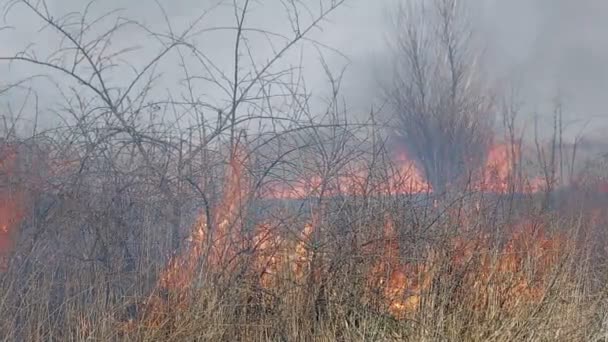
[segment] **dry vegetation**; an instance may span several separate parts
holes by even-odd
[[[547,143],[538,138],[530,145],[518,135],[514,106],[498,105],[473,78],[474,65],[466,63],[472,52],[460,53],[468,39],[456,39],[457,27],[456,1],[437,0],[439,29],[435,38],[408,21],[396,52],[409,57],[387,89],[398,126],[373,111],[368,121],[353,123],[339,96],[340,77],[334,77],[323,62],[332,90],[323,110],[314,109],[299,68],[283,62],[293,49],[330,49],[308,37],[343,1],[323,1],[315,8],[298,1],[282,1],[292,32],[276,33],[248,26],[246,18],[257,2],[239,1],[230,6],[235,22],[218,30],[228,32],[234,41],[231,69],[223,70],[195,38],[215,30],[203,27],[207,12],[180,33],[167,21],[167,32],[155,32],[114,12],[92,18],[92,3],[82,13],[56,17],[42,1],[9,1],[5,11],[26,11],[57,38],[56,49],[45,56],[31,46],[15,55],[0,57],[1,62],[30,66],[36,75],[0,89],[6,96],[16,91],[26,95],[21,108],[7,107],[0,152],[0,250],[3,260],[0,276],[0,339],[8,341],[314,341],[603,341],[608,335],[604,230],[608,220],[608,197],[603,188],[605,164],[588,165],[583,174],[575,173],[576,153],[565,154],[561,139],[561,114],[556,110],[553,138]],[[38,99],[31,82],[38,78],[51,79],[61,97],[59,109],[53,107],[61,123],[46,130],[37,127]],[[112,38],[139,29],[159,50],[131,69],[126,61],[132,50],[112,48]],[[180,90],[159,93],[164,60],[179,61]],[[505,139],[496,139],[488,112],[502,113]],[[272,46],[270,56],[255,57],[251,42],[261,37]],[[30,134],[24,134],[25,112],[36,113]],[[445,53],[454,59],[425,60],[434,53]],[[124,83],[112,79],[115,74],[134,75]],[[401,9],[402,20],[413,20]],[[388,143],[396,130],[399,140]]]

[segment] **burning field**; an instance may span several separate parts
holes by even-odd
[[[547,330],[560,326],[554,336],[571,336],[589,316],[583,315],[565,325],[558,310],[575,311],[588,288],[581,288],[583,272],[591,272],[593,255],[585,245],[595,237],[581,227],[600,227],[605,222],[601,201],[580,212],[568,200],[552,209],[539,204],[547,199],[541,178],[515,179],[513,156],[505,144],[491,147],[484,167],[461,193],[435,194],[416,164],[400,153],[391,172],[376,180],[359,166],[346,168],[353,171],[327,179],[318,176],[259,187],[251,171],[252,155],[243,144],[236,144],[229,152],[222,177],[221,193],[214,203],[199,209],[181,244],[152,276],[128,298],[106,297],[102,310],[91,313],[78,311],[64,318],[77,323],[77,336],[93,336],[107,330],[96,326],[95,320],[101,320],[116,334],[114,338],[182,339],[193,329],[202,329],[210,338],[275,339],[281,331],[296,335],[329,328],[326,324],[333,324],[324,339],[351,339],[355,331],[385,329],[399,339],[424,335],[433,340],[445,334],[475,339],[489,338],[488,331],[508,331],[510,336],[530,337],[530,330],[516,328],[540,318]],[[3,187],[0,208],[1,217],[0,250],[5,259],[2,272],[7,276],[30,268],[18,246],[29,236],[22,223],[27,215],[24,190],[7,184]],[[15,153],[8,149],[1,162],[3,174],[10,176],[19,167]],[[83,288],[76,283],[61,284],[62,301],[78,298]],[[53,281],[45,278],[22,280],[27,282]],[[438,331],[429,333],[427,325]]]
[[[156,1],[151,11],[139,2],[125,1],[124,13],[105,1],[65,1],[60,7],[50,1],[6,0],[0,30],[0,69],[0,130],[0,341],[608,341],[608,144],[587,131],[575,110],[568,114],[560,98],[546,110],[544,87],[555,77],[542,74],[544,68],[523,68],[525,79],[502,75],[510,57],[524,60],[525,53],[504,53],[491,37],[506,30],[491,27],[490,9],[473,7],[475,0],[395,1],[387,12],[394,27],[385,42],[371,31],[372,19],[365,9],[343,16],[346,25],[335,13],[348,6],[346,0],[203,1],[164,8],[169,1]],[[340,40],[351,53],[332,47],[331,40]],[[353,1],[352,9],[383,1]],[[582,101],[588,97],[565,93],[564,97]],[[540,58],[560,54],[529,53]],[[486,44],[499,50],[484,54]],[[529,81],[519,94],[517,83]]]
[[[255,197],[247,171],[249,161],[244,147],[238,145],[231,153],[224,180],[223,193],[217,207],[207,209],[199,215],[182,249],[171,258],[159,274],[154,290],[139,306],[139,313],[123,327],[132,333],[143,326],[156,331],[178,331],[184,311],[189,312],[202,302],[212,305],[200,296],[209,295],[206,287],[225,289],[245,306],[229,310],[249,322],[244,331],[262,329],[257,322],[266,315],[274,317],[290,310],[308,316],[311,323],[329,319],[335,310],[344,310],[345,324],[357,324],[355,316],[357,310],[409,326],[412,322],[434,320],[433,315],[444,315],[446,328],[457,329],[461,322],[449,322],[451,316],[465,313],[471,324],[500,324],[500,320],[517,318],[524,320],[546,310],[553,310],[556,286],[577,286],[577,272],[569,262],[575,254],[575,234],[557,229],[551,216],[522,210],[516,215],[504,213],[504,204],[487,194],[507,198],[516,189],[528,199],[517,198],[517,205],[531,205],[542,188],[540,179],[515,184],[507,146],[498,146],[491,149],[485,168],[471,188],[479,194],[448,207],[433,197],[432,190],[411,161],[402,158],[397,160],[399,170],[380,186],[366,189],[362,182],[368,178],[363,173],[335,178],[336,183],[322,182],[319,177],[261,191],[264,195],[281,201],[299,199],[308,204],[307,214],[297,218],[268,214],[252,223],[245,209]],[[397,206],[399,196],[427,198],[424,217],[411,201],[408,209]],[[370,191],[375,199],[388,196],[393,200],[370,209]],[[336,213],[335,197],[348,196],[350,203],[341,202],[344,217]],[[350,214],[367,209],[370,216],[356,222]],[[325,192],[326,200],[314,195]]]

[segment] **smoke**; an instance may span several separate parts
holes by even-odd
[[[515,90],[517,94],[517,101],[522,103],[522,118],[530,124],[531,119],[537,116],[542,121],[549,122],[557,98],[563,105],[568,130],[565,135],[570,138],[584,128],[586,133],[592,135],[604,130],[608,123],[608,113],[605,108],[605,93],[608,80],[608,69],[605,62],[608,58],[608,37],[603,33],[608,31],[608,21],[604,20],[608,12],[608,2],[600,0],[549,0],[469,1],[472,21],[480,42],[489,79],[502,89]],[[356,1],[353,5],[358,13],[367,13],[367,19],[359,22],[353,17],[342,24],[357,26],[366,31],[364,35],[346,38],[341,45],[350,46],[352,63],[345,85],[349,97],[365,115],[371,102],[381,103],[379,83],[391,75],[386,39],[390,39],[392,27],[387,22],[397,1],[371,2]]]
[[[538,106],[540,112],[557,96],[565,104],[565,115],[570,120],[587,121],[591,120],[602,126],[606,123],[598,120],[608,117],[605,107],[604,95],[608,78],[608,69],[605,65],[608,55],[608,39],[604,33],[608,28],[605,17],[608,12],[608,2],[597,0],[570,1],[566,0],[516,0],[512,1],[494,1],[485,8],[481,30],[488,45],[488,55],[489,61],[501,78],[521,88],[524,100],[530,106]]]
[[[480,1],[468,0],[472,9],[471,16],[485,48],[486,63],[492,80],[505,87],[515,87],[519,93],[527,114],[549,115],[553,99],[558,95],[564,104],[566,120],[577,121],[580,127],[584,122],[594,121],[592,127],[605,128],[603,118],[608,117],[604,104],[605,85],[608,80],[608,69],[605,65],[608,55],[608,38],[604,33],[608,28],[608,21],[604,20],[608,12],[608,2],[601,0],[496,0]],[[314,33],[313,38],[342,51],[348,58],[332,53],[325,53],[329,66],[337,72],[348,65],[342,81],[342,89],[348,105],[354,116],[363,117],[367,115],[372,104],[381,105],[379,81],[389,76],[387,41],[391,27],[387,23],[396,2],[405,0],[372,1],[351,0],[322,24],[323,30]],[[3,44],[0,53],[9,54],[33,41],[42,46],[54,37],[42,37],[37,32],[41,25],[22,10],[14,10],[6,23],[17,28],[0,34]],[[130,17],[164,31],[164,18],[154,1],[113,1],[93,5],[90,9],[98,15],[115,7],[126,8],[122,15]],[[208,0],[202,1],[181,0],[169,2],[162,2],[169,20],[173,22],[177,29],[186,25],[202,11],[223,2]],[[308,51],[305,57],[307,85],[314,93],[321,94],[327,90],[327,81],[315,51]],[[263,1],[256,4],[250,24],[276,27],[277,18],[284,16],[284,8],[276,2]],[[75,0],[58,0],[50,2],[50,9],[58,14],[82,9],[84,4]],[[208,17],[206,27],[233,22],[233,14],[224,3],[214,15]],[[223,51],[232,45],[232,39],[217,37],[206,42],[209,51]],[[15,65],[10,73],[5,73],[8,80],[20,77],[24,69]],[[118,44],[134,42],[132,37],[121,36],[116,38]],[[164,74],[172,74],[168,68]],[[42,95],[45,89],[37,89]]]

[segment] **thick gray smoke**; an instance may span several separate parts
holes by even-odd
[[[577,1],[561,0],[513,0],[511,1],[494,1],[486,6],[484,24],[482,28],[488,43],[490,63],[503,73],[505,77],[521,87],[526,101],[531,105],[542,108],[556,96],[560,96],[565,104],[566,116],[572,120],[593,121],[595,127],[604,129],[608,115],[605,97],[608,78],[608,68],[605,63],[608,58],[608,23],[605,19],[608,14],[608,2],[599,0],[581,0]]]
[[[608,87],[608,23],[605,19],[608,14],[608,2],[601,0],[514,0],[508,1],[492,0],[488,1],[471,1],[471,18],[485,48],[485,63],[488,69],[488,76],[500,86],[517,90],[519,99],[524,104],[523,115],[530,119],[537,114],[541,119],[550,117],[557,97],[563,103],[565,120],[571,122],[569,135],[577,134],[584,125],[588,135],[599,134],[608,127],[608,110],[606,106],[606,91]],[[356,1],[352,6],[356,16],[343,11],[345,21],[336,21],[337,26],[341,22],[347,27],[359,27],[358,31],[350,31],[353,35],[337,43],[350,50],[353,63],[346,86],[350,86],[355,104],[369,103],[368,94],[374,93],[377,88],[374,80],[390,75],[386,57],[385,42],[390,36],[391,26],[385,23],[390,15],[393,1]]]
[[[568,119],[583,122],[593,120],[593,127],[605,128],[603,120],[608,114],[605,108],[605,94],[608,81],[608,35],[604,34],[608,31],[608,2],[603,0],[493,0],[483,1],[469,0],[473,8],[472,17],[486,47],[486,61],[491,79],[517,88],[528,113],[549,114],[552,101],[558,94],[565,105],[565,114]],[[342,51],[350,59],[348,63],[342,56],[328,54],[328,63],[337,70],[348,64],[342,87],[352,111],[363,115],[367,114],[372,103],[378,104],[378,83],[388,71],[386,41],[390,36],[390,26],[386,24],[395,0],[374,1],[362,0],[351,0],[323,24],[325,31],[315,33],[315,38]],[[0,32],[0,53],[5,54],[25,46],[30,38],[43,46],[48,37],[42,37],[36,32],[40,25],[22,11],[11,11],[6,24],[17,26],[11,33]],[[124,14],[151,25],[162,24],[163,20],[154,1],[99,1],[92,9],[100,13],[114,7],[127,8]],[[181,28],[201,10],[221,1],[161,0],[169,19]],[[274,18],[285,11],[278,1],[256,2],[251,24],[255,21],[271,25]],[[309,53],[308,88],[322,91],[325,79],[315,53]],[[73,0],[48,1],[50,9],[58,14],[82,9],[85,3]],[[232,11],[222,10],[221,5],[219,12],[207,18],[215,25],[234,20]],[[219,51],[233,43],[228,39],[218,39],[207,43]],[[133,41],[128,37],[117,37],[117,43]],[[14,68],[11,78],[23,69]]]

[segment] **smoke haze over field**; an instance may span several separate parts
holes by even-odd
[[[608,113],[606,106],[605,95],[608,78],[608,68],[605,62],[608,58],[608,23],[605,19],[608,12],[608,2],[597,0],[570,1],[566,0],[516,0],[512,1],[493,1],[491,5],[487,5],[486,34],[489,45],[489,57],[492,64],[505,75],[521,86],[527,102],[541,106],[559,94],[563,96],[567,116],[571,119],[592,119],[604,126]]]
[[[559,94],[563,100],[567,120],[594,120],[594,127],[603,127],[608,112],[605,108],[605,93],[608,82],[608,34],[608,20],[608,2],[601,0],[517,0],[505,1],[494,0],[490,1],[473,1],[475,23],[484,42],[487,46],[486,61],[491,78],[501,84],[514,85],[526,105],[526,112],[538,111],[549,115],[552,99]],[[323,24],[324,32],[314,32],[312,37],[343,52],[349,59],[329,51],[323,51],[330,66],[336,71],[348,64],[342,87],[350,108],[359,115],[366,115],[372,103],[379,104],[378,82],[388,73],[386,41],[390,36],[390,25],[385,23],[395,0],[380,1],[350,0]],[[30,14],[19,8],[12,10],[6,20],[6,25],[15,26],[13,30],[0,31],[0,53],[5,55],[18,50],[34,40],[42,48],[56,37],[47,34],[41,35],[37,31],[42,25]],[[233,2],[180,0],[170,1],[160,0],[177,31],[185,26],[205,9],[220,3],[214,14],[207,17],[205,27],[232,25],[234,18],[228,6]],[[165,30],[163,18],[155,1],[124,1],[113,0],[96,2],[90,10],[96,14],[115,8],[126,8],[121,15],[136,19],[158,30]],[[285,9],[278,2],[262,1],[253,5],[250,25],[283,31]],[[306,51],[304,55],[306,68],[307,88],[320,96],[326,88],[326,80],[319,63],[317,51]],[[220,57],[228,52],[233,43],[230,33],[210,35],[204,43],[213,48],[211,53],[230,66],[230,59]],[[86,3],[76,0],[48,1],[50,11],[59,14],[82,9]],[[115,38],[116,46],[124,46],[141,41],[139,36],[122,35]],[[14,66],[8,76],[9,80],[19,78],[32,70],[22,66]],[[175,64],[167,63],[162,67],[166,74],[178,73]],[[141,50],[130,56],[138,62],[146,56],[146,50]],[[122,75],[115,75],[119,81]]]

